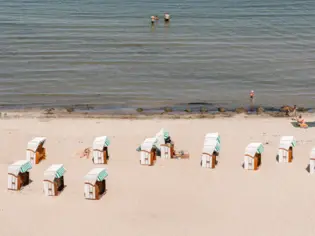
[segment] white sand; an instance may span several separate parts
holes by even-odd
[[[204,120],[147,120],[59,119],[48,120],[28,119],[12,119],[0,121],[1,149],[0,169],[1,173],[0,184],[0,235],[5,236],[106,235],[150,236],[205,235],[269,235],[315,235],[315,175],[311,176],[306,170],[309,160],[310,149],[315,145],[315,127],[305,130],[292,127],[288,118],[250,118],[236,117]],[[76,153],[92,145],[93,137],[106,135],[111,138],[109,165],[105,166],[108,170],[107,193],[100,201],[85,200],[83,194],[83,176],[94,166],[91,159],[80,159]],[[25,159],[26,143],[35,136],[46,136],[47,160],[34,167],[31,172],[32,183],[20,192],[7,191],[7,166],[18,159]],[[176,148],[188,150],[192,157],[188,160],[158,160],[154,167],[140,166],[137,148],[144,138],[152,136],[162,127],[166,128],[175,142]],[[63,163],[68,171],[65,176],[66,188],[59,197],[45,197],[42,188],[43,172],[49,165]],[[208,132],[221,132],[222,148],[216,170],[200,168],[200,157],[204,136]],[[241,166],[245,147],[252,141],[269,142],[262,157],[262,165],[257,172],[244,170]],[[294,135],[299,143],[294,150],[294,161],[290,164],[276,162],[277,149],[281,135]]]

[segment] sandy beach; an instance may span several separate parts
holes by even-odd
[[[315,235],[315,201],[315,176],[311,176],[306,169],[309,163],[309,153],[315,145],[315,128],[303,129],[292,127],[290,118],[254,117],[245,118],[243,114],[228,118],[202,119],[160,119],[138,120],[123,119],[53,118],[42,119],[32,118],[0,119],[1,148],[0,167],[1,174],[0,183],[0,235],[6,236],[101,235],[157,236],[166,235],[199,235],[293,235]],[[83,176],[95,166],[90,159],[80,159],[79,154],[84,148],[91,147],[94,137],[106,135],[111,139],[109,164],[105,166],[108,171],[107,192],[100,201],[85,200],[83,194]],[[33,182],[19,192],[7,191],[7,166],[17,160],[24,159],[27,142],[35,136],[46,136],[47,160],[33,167],[30,174]],[[139,153],[135,150],[143,140],[156,134],[162,128],[167,129],[175,143],[175,148],[190,151],[190,160],[158,160],[153,167],[139,165]],[[64,164],[67,171],[65,178],[66,189],[57,197],[46,197],[43,193],[43,172],[50,164]],[[204,135],[209,132],[220,132],[222,147],[216,169],[200,168],[200,155],[202,150]],[[246,171],[241,167],[245,148],[251,142],[264,142],[265,151],[262,156],[262,165],[258,171]],[[276,156],[280,138],[284,135],[294,135],[297,141],[293,163],[276,163]]]

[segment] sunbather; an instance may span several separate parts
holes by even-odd
[[[297,120],[298,124],[301,128],[306,128],[309,126],[304,122],[306,121],[302,118],[302,114],[301,116],[300,114]]]

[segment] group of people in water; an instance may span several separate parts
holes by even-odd
[[[154,25],[159,19],[160,18],[156,15],[157,16],[151,16],[151,24]],[[167,23],[170,21],[170,14],[166,13],[164,15],[164,22]]]

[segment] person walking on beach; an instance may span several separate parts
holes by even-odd
[[[254,100],[255,94],[253,90],[251,90],[250,95],[250,110],[253,111],[254,109]]]

